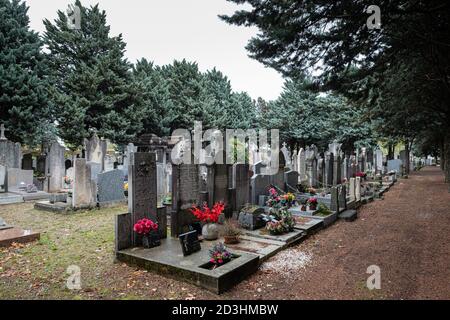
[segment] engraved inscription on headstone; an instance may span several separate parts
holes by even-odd
[[[183,253],[184,257],[192,254],[201,250],[201,246],[199,241],[198,238],[198,234],[196,230],[183,234],[180,235],[179,238]]]

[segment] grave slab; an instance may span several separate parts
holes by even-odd
[[[243,231],[244,235],[250,236],[255,238],[266,239],[275,241],[283,243],[287,245],[289,245],[294,244],[301,241],[306,235],[305,231],[299,230],[295,230],[291,232],[281,235],[271,235],[267,230],[263,228],[264,229],[250,230],[245,230]]]
[[[42,200],[46,200],[50,198],[50,194],[46,192],[42,191],[38,191],[33,193],[29,193],[25,191],[20,190],[16,190],[9,193],[17,195],[21,197],[22,197],[23,201],[27,202],[28,201]]]
[[[323,227],[327,227],[334,223],[337,219],[338,215],[337,216],[337,212],[333,212],[333,213],[327,216],[322,216],[316,215],[310,216],[301,214],[297,216],[303,217],[307,217],[315,219],[322,220],[323,222]]]
[[[14,227],[4,230],[0,230],[0,247],[7,247],[11,245],[13,243],[26,243],[41,239],[40,238],[40,234],[39,233],[35,233],[30,230],[25,230],[18,228]]]
[[[261,263],[273,256],[285,248],[285,244],[278,242],[280,241],[275,241],[267,239],[259,238],[244,235],[240,237],[240,242],[236,244],[230,245],[225,245],[229,248],[235,250],[242,251],[258,255],[260,259],[260,263]]]
[[[342,219],[346,221],[347,222],[351,222],[356,220],[357,218],[357,211],[355,210],[347,210],[339,214],[339,219]]]
[[[46,211],[50,212],[61,213],[71,211],[71,205],[68,203],[62,202],[58,202],[52,203],[49,201],[41,201],[35,203],[34,208],[38,210]]]
[[[294,218],[296,222],[295,228],[304,231],[309,235],[319,230],[323,227],[323,221],[319,219],[314,219],[313,217],[309,217],[299,216],[294,215]]]
[[[22,196],[17,194],[11,193],[0,193],[0,205],[5,205],[9,204],[20,203],[24,202],[24,200]]]
[[[209,262],[209,246],[215,243],[201,242],[202,250],[184,258],[181,247],[178,239],[169,238],[161,240],[161,246],[149,249],[139,247],[117,251],[116,257],[119,261],[126,262],[130,264],[187,282],[197,285],[215,293],[220,294],[229,289],[253,273],[257,271],[259,264],[259,257],[258,255],[236,250],[230,250],[230,252],[239,256],[231,261],[213,270],[202,267]]]

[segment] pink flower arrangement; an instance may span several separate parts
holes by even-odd
[[[137,233],[141,235],[147,235],[152,231],[157,231],[158,229],[158,224],[149,219],[145,218],[140,220],[134,225],[134,226],[133,230]]]
[[[223,243],[218,243],[209,251],[210,255],[210,263],[215,264],[213,265],[218,266],[231,260],[232,259],[232,255],[227,249]]]

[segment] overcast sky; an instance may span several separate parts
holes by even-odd
[[[253,28],[238,27],[229,25],[219,19],[217,14],[230,14],[241,7],[223,0],[86,0],[82,0],[83,5],[89,5],[99,3],[101,8],[107,12],[107,20],[111,27],[112,36],[122,33],[127,46],[126,56],[132,63],[143,57],[159,65],[172,63],[174,59],[181,59],[185,58],[190,61],[197,61],[201,72],[215,67],[228,76],[235,91],[247,91],[253,98],[262,97],[267,100],[275,99],[281,92],[283,80],[280,74],[273,70],[248,57],[245,49],[248,39],[257,33],[257,29]],[[31,28],[39,32],[45,30],[42,21],[45,17],[52,22],[56,17],[56,13],[58,9],[66,11],[68,4],[75,2],[68,0],[25,0],[28,6],[31,23]]]

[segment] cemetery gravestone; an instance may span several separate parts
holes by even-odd
[[[2,190],[5,192],[7,192],[7,170],[6,166],[0,165],[0,190]]]
[[[196,230],[195,230],[188,232],[179,236],[179,240],[182,248],[183,255],[186,256],[190,255],[201,250],[201,246],[199,241],[198,238],[198,234]]]
[[[32,154],[24,154],[22,160],[22,169],[25,170],[33,170],[33,159]]]
[[[233,187],[236,193],[236,203],[235,207],[238,212],[245,204],[249,203],[250,197],[250,186],[249,165],[245,164],[234,164],[233,167],[233,178],[234,183]]]
[[[361,201],[361,179],[360,177],[356,177],[355,184],[356,184],[355,187],[355,195],[356,201]]]
[[[305,152],[303,148],[302,147],[299,151],[298,158],[298,167],[299,165],[298,171],[300,175],[300,180],[302,183],[306,181],[307,181],[306,170],[306,163]]]
[[[131,225],[134,225],[139,220],[146,218],[158,223],[160,228],[166,227],[158,222],[157,211],[157,196],[156,192],[157,187],[156,164],[156,154],[147,152],[137,152],[131,154],[128,178],[129,186],[128,207],[131,214]],[[133,246],[139,246],[142,240],[138,235],[133,233]]]
[[[285,180],[288,187],[288,191],[292,189],[295,189],[299,181],[299,175],[297,171],[290,170],[285,173]]]
[[[334,157],[333,168],[333,185],[335,186],[339,184],[341,184],[342,180],[341,169],[341,160],[342,158],[339,151]]]
[[[271,175],[270,176],[270,183],[278,188],[282,190],[286,190],[285,185],[286,160],[283,152],[279,152],[279,165],[278,170],[275,174]]]
[[[395,171],[397,173],[401,173],[401,169],[402,161],[399,159],[396,159],[392,160],[388,160],[388,164],[387,168],[388,172],[393,171]]]
[[[355,180],[356,182],[355,178],[350,178],[349,183],[349,191],[350,201],[355,201],[356,199],[356,197]]]
[[[376,166],[375,164],[376,169],[376,173],[383,173],[383,154],[382,150],[378,149],[375,152],[375,158]]]
[[[22,187],[26,189],[27,184],[33,184],[33,170],[24,170],[16,168],[8,168],[7,171],[7,181],[8,189],[11,191],[16,190]]]
[[[76,158],[74,164],[74,175],[75,177],[73,185],[73,189],[72,204],[73,208],[90,208],[96,205],[95,183],[91,182],[91,168],[84,158]]]
[[[102,171],[102,166],[100,163],[92,162],[88,162],[88,163],[91,168],[91,179],[92,181],[96,181],[98,180],[98,176]]]
[[[333,169],[334,163],[334,157],[333,153],[327,152],[325,153],[326,181],[326,185],[327,187],[331,187],[333,185],[333,181],[334,167]]]
[[[14,143],[10,141],[6,140],[1,140],[0,143],[0,164],[9,168],[21,168],[22,155],[21,150],[21,145],[18,143]]]
[[[103,173],[98,174],[97,190],[97,195],[99,206],[116,203],[120,202],[125,201],[124,190],[123,188],[124,180],[123,172],[120,170],[113,170]]]
[[[318,165],[317,166],[317,176],[319,184],[322,186],[326,184],[326,180],[325,177],[326,177],[325,170],[325,162],[323,158],[322,157],[318,157],[320,158],[317,161]]]
[[[172,177],[173,181],[172,186],[173,190],[172,199],[171,228],[171,234],[174,238],[183,233],[188,227],[191,224],[196,220],[195,216],[190,212],[192,205],[200,205],[200,184],[199,165],[193,164],[186,164],[172,165]]]
[[[251,178],[250,180],[251,190],[251,200],[252,204],[258,204],[260,195],[266,195],[270,184],[270,176],[261,174],[261,170],[263,166],[262,162],[258,162],[254,167],[254,174]]]
[[[85,139],[85,141],[86,157],[88,162],[92,162],[100,164],[101,168],[100,171],[103,171],[105,167],[105,158],[107,150],[107,143],[105,140],[101,140],[96,133],[89,139]]]
[[[50,147],[49,153],[47,158],[49,163],[49,174],[50,172],[48,192],[52,193],[53,192],[58,192],[62,189],[63,185],[63,179],[65,171],[65,162],[64,164],[65,158],[65,148],[58,143],[59,142],[54,142]]]

